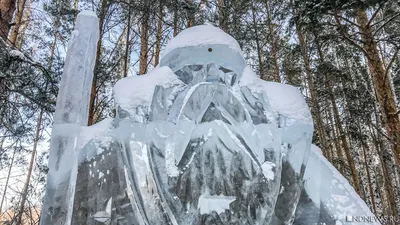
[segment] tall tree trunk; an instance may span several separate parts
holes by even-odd
[[[296,30],[299,41],[300,46],[305,70],[307,83],[309,88],[311,100],[311,110],[313,115],[316,122],[317,134],[318,132],[319,139],[321,146],[320,146],[323,151],[324,155],[326,155],[328,150],[327,148],[328,146],[322,119],[321,114],[320,108],[316,91],[313,80],[310,62],[308,56],[307,44],[304,36],[299,29],[297,25],[296,26]]]
[[[253,25],[255,34],[255,38],[257,50],[257,54],[258,58],[259,68],[260,78],[266,80],[265,75],[264,68],[264,64],[262,58],[262,51],[259,38],[258,32],[257,19],[255,14],[255,10],[254,1],[252,1],[252,13]]]
[[[327,155],[328,147],[327,139],[326,139],[324,126],[318,101],[318,97],[314,85],[311,68],[310,62],[308,56],[307,44],[304,36],[300,29],[298,24],[296,22],[296,31],[299,41],[301,52],[302,57],[304,62],[304,66],[305,70],[307,83],[310,91],[311,103],[311,111],[313,115],[314,121],[316,121],[317,132],[319,137],[319,139],[321,146],[320,146],[322,150],[324,155]],[[296,9],[293,9],[293,15],[297,15]]]
[[[377,214],[375,198],[374,190],[372,184],[371,175],[368,163],[368,157],[367,152],[369,152],[369,149],[367,144],[362,140],[361,141],[361,145],[363,154],[364,166],[366,170],[367,176],[368,185],[368,189],[371,200],[372,208],[375,215]],[[360,131],[361,133],[361,128],[362,127],[358,126]],[[357,124],[359,125],[362,123],[360,122]]]
[[[18,212],[17,219],[17,224],[22,224],[22,218],[26,201],[27,200],[28,190],[35,160],[35,158],[37,150],[37,146],[39,139],[43,114],[43,109],[41,109],[39,115],[36,128],[34,143],[33,148],[31,155],[30,163],[28,168],[28,172],[24,186],[21,196],[21,200],[20,205]]]
[[[351,151],[344,131],[342,126],[342,122],[339,113],[337,106],[335,97],[332,88],[331,80],[330,82],[328,78],[327,84],[328,82],[328,90],[330,98],[333,108],[333,112],[338,133],[338,135],[341,141],[343,149],[345,153],[346,159],[349,165],[353,183],[353,185],[355,189],[358,194],[361,194],[360,184],[356,167],[355,168],[355,163],[352,156],[351,155]]]
[[[345,153],[346,158],[349,165],[353,183],[353,185],[355,189],[358,194],[361,194],[360,182],[358,177],[358,173],[356,168],[355,163],[351,155],[351,152],[350,147],[345,134],[344,130],[342,126],[342,123],[337,106],[335,95],[333,90],[333,86],[332,82],[329,78],[325,72],[324,75],[326,82],[326,86],[331,103],[332,103],[334,119],[335,119],[335,124],[337,128],[338,134],[342,144],[343,149]],[[315,41],[319,58],[321,63],[324,63],[324,56],[320,45],[317,37],[315,37]]]
[[[329,135],[327,135],[327,144],[328,144],[326,153],[324,155],[327,160],[332,163],[333,156],[333,152],[332,150],[333,148],[331,139],[333,138],[329,138]],[[330,117],[329,108],[330,105],[328,100],[326,98],[325,100],[325,108],[323,116],[325,117],[326,124],[325,128],[329,133],[328,129],[330,121]],[[332,134],[331,132],[330,134]]]
[[[163,6],[162,1],[160,1],[159,10],[158,20],[157,29],[156,45],[155,58],[155,65],[156,67],[159,63],[159,60],[161,48],[162,29],[163,15]]]
[[[52,65],[50,66],[49,67],[49,71],[51,68],[53,63],[55,51],[56,43],[57,45],[57,40],[59,32],[58,30],[60,26],[60,15],[58,15],[56,19],[55,26],[55,32],[53,38],[53,42],[51,48],[51,50],[49,58],[49,65]]]
[[[382,215],[388,215],[392,213],[393,212],[390,207],[391,207],[390,204],[384,204],[389,202],[388,197],[390,196],[388,188],[387,180],[384,176],[386,168],[383,162],[383,158],[381,156],[380,143],[380,135],[378,131],[373,127],[371,126],[372,124],[369,127],[369,131],[371,135],[373,147],[374,147],[372,153],[375,154],[375,150],[379,158],[380,163],[379,164],[375,166],[374,170],[375,176],[375,182],[377,186],[377,190],[379,191],[379,195],[381,200],[382,208]],[[382,180],[379,180],[380,177],[382,177]]]
[[[194,26],[195,14],[194,5],[193,0],[186,0],[188,7],[187,13],[188,17],[187,29],[188,28],[192,27]]]
[[[76,22],[79,10],[79,0],[74,0],[74,25]]]
[[[97,47],[96,55],[96,59],[95,63],[93,80],[92,85],[89,106],[88,125],[90,126],[96,122],[96,109],[95,111],[96,106],[97,86],[97,77],[100,72],[101,55],[103,31],[103,27],[106,13],[108,5],[107,0],[101,0],[101,3],[99,15],[99,33],[100,35]]]
[[[383,177],[382,165],[375,165],[373,171],[375,175],[374,179],[376,187],[375,190],[376,196],[378,200],[380,200],[377,214],[375,215],[377,216],[390,215],[392,212],[390,208],[389,204],[385,204],[388,202],[387,198],[388,198],[387,192],[387,188],[385,179]],[[377,143],[375,138],[374,141],[374,145],[375,145],[374,149],[378,150],[376,147]],[[371,126],[370,129],[372,129]]]
[[[37,146],[41,129],[41,127],[43,116],[44,111],[41,108],[37,121],[34,143],[31,155],[30,163],[28,168],[28,172],[24,186],[21,196],[21,200],[20,205],[18,212],[17,219],[17,224],[22,224],[22,218],[26,201],[27,200],[28,190],[33,169],[36,154],[37,150]],[[60,25],[60,15],[58,15],[56,21],[56,30],[54,36],[53,42],[51,47],[50,52],[49,64],[47,70],[51,72],[52,68],[54,57],[57,40],[58,34],[58,29]]]
[[[141,25],[141,39],[140,58],[140,63],[139,74],[144,74],[147,72],[148,58],[148,32],[149,20],[149,16],[148,12],[144,12],[145,14],[143,17]]]
[[[361,9],[356,9],[356,21],[360,27],[360,31],[363,43],[363,48],[367,57],[369,70],[372,77],[374,86],[379,104],[380,110],[382,112],[383,122],[388,134],[391,139],[394,152],[395,152],[397,164],[400,165],[400,114],[397,108],[389,77],[388,68],[385,70],[382,59],[380,57],[377,44],[374,38],[373,31],[370,23],[368,23],[368,17],[366,12]]]
[[[1,214],[2,208],[4,204],[4,201],[6,196],[7,190],[9,186],[9,181],[11,174],[12,169],[15,157],[16,152],[16,148],[15,147],[13,154],[13,156],[12,156],[10,165],[7,177],[4,188],[3,194],[0,205],[0,216]]]
[[[336,166],[338,169],[342,174],[344,176],[348,179],[351,179],[347,177],[346,170],[345,171],[346,165],[345,158],[343,154],[343,150],[342,147],[344,147],[340,144],[341,140],[341,136],[338,125],[340,125],[341,124],[337,121],[337,117],[333,115],[332,112],[335,112],[336,102],[332,100],[330,96],[327,100],[331,103],[328,105],[333,107],[331,108],[330,106],[328,112],[331,125],[332,125],[332,129],[334,141],[337,156],[337,160]],[[330,86],[328,83],[326,76],[325,78],[325,85],[328,90]],[[336,111],[337,113],[337,109],[336,107]]]
[[[7,39],[10,28],[10,26],[13,16],[14,12],[16,8],[16,0],[0,0],[0,38]]]
[[[116,54],[118,58],[119,65],[118,66],[118,79],[120,79],[124,78],[125,74],[125,61],[129,61],[129,54],[127,60],[125,60],[127,55],[127,51],[126,47],[128,39],[127,38],[127,30],[128,26],[125,26],[122,31],[122,32],[119,37],[116,46]]]
[[[26,3],[23,18],[23,22],[21,27],[20,28],[19,34],[17,38],[16,44],[15,44],[17,48],[21,49],[24,42],[24,39],[26,31],[30,21],[31,11],[31,7],[32,1],[27,0],[29,1]]]
[[[22,21],[24,11],[26,0],[18,0],[17,9],[16,16],[15,14],[14,26],[12,26],[12,29],[9,38],[10,43],[15,44],[19,33],[20,26],[21,26],[23,22],[28,22],[26,21]]]
[[[124,58],[124,64],[123,73],[123,77],[127,77],[128,73],[128,69],[130,52],[130,41],[131,23],[131,8],[130,3],[129,3],[127,27],[126,28],[126,42]]]
[[[275,29],[274,27],[272,15],[270,10],[269,1],[266,1],[265,4],[267,15],[268,25],[268,29],[269,39],[271,47],[271,51],[273,59],[273,78],[275,82],[281,82],[279,70],[278,53],[277,39]]]
[[[327,109],[329,121],[332,127],[333,140],[337,156],[340,160],[339,161],[343,159],[343,156],[339,141],[338,140],[337,130],[332,114],[330,105],[333,103],[330,103],[327,107],[329,108]],[[343,165],[339,164],[340,165],[337,165],[338,170],[343,174],[344,174]],[[332,160],[334,158],[333,154],[332,156]]]
[[[376,40],[374,38],[374,33],[370,23],[366,12],[360,8],[355,11],[355,18],[358,25],[359,33],[362,40],[361,45],[359,45],[348,37],[345,29],[341,24],[338,13],[335,13],[335,19],[342,37],[348,41],[348,42],[362,51],[366,57],[370,75],[372,79],[373,87],[382,117],[382,124],[386,129],[389,138],[391,142],[391,147],[382,147],[377,148],[382,164],[383,174],[384,179],[387,183],[387,187],[386,189],[391,213],[393,216],[397,216],[399,212],[396,201],[398,202],[395,192],[400,195],[398,189],[400,189],[399,179],[400,175],[398,167],[400,160],[400,123],[399,114],[395,103],[393,91],[391,87],[391,82],[388,75],[389,67],[385,69],[381,58],[380,57]],[[380,145],[384,145],[383,141],[379,138]],[[381,132],[377,127],[377,133]],[[379,121],[378,115],[376,120]],[[391,148],[393,151],[387,150]]]
[[[341,146],[340,144],[339,137],[341,135],[338,135],[339,132],[337,127],[337,123],[332,114],[333,108],[333,106],[331,110],[330,105],[333,105],[333,104],[330,98],[326,98],[327,105],[328,109],[327,111],[328,113],[329,121],[332,127],[333,139],[336,151],[336,154],[338,158],[338,163],[336,163],[338,169],[344,176],[345,174],[345,168],[344,159]],[[319,38],[317,33],[313,30],[313,32],[315,43],[317,47],[317,52],[319,59],[320,63],[324,63],[324,55],[322,52],[321,46],[319,42]],[[324,78],[325,82],[324,81],[325,87],[325,88],[331,90],[331,86],[328,84],[328,80],[325,74]],[[332,158],[334,157],[332,154]]]
[[[175,2],[173,10],[173,37],[175,37],[178,33],[178,5],[177,0],[175,0]]]
[[[377,121],[376,136],[375,140],[376,150],[378,154],[381,164],[383,179],[385,183],[384,185],[386,188],[384,189],[387,200],[385,203],[387,203],[389,211],[388,214],[390,213],[394,216],[397,216],[398,212],[395,195],[395,186],[392,181],[393,174],[391,172],[392,167],[393,163],[390,157],[389,153],[387,149],[384,145],[382,136],[379,129],[380,125],[382,124],[379,117],[377,108],[374,103],[375,120]]]
[[[228,26],[228,16],[225,4],[225,0],[218,0],[218,14],[219,26],[223,31],[227,32]]]

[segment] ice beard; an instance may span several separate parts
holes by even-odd
[[[178,76],[187,86],[176,98],[166,119],[176,124],[174,131],[169,134],[164,143],[154,141],[150,143],[149,152],[150,165],[158,191],[164,204],[164,209],[168,214],[169,220],[181,224],[269,224],[271,220],[279,190],[280,180],[279,172],[281,167],[280,144],[277,123],[267,117],[268,103],[253,99],[249,100],[232,90],[237,83],[237,75],[231,70],[220,66],[214,63],[203,65],[194,65],[186,66],[176,72]],[[252,115],[243,106],[244,101],[258,101],[257,107],[264,112]],[[153,99],[151,109],[165,109],[167,106]],[[156,110],[152,110],[149,116],[153,120],[160,114]],[[167,91],[161,88],[156,89],[154,96],[164,96],[158,93]],[[257,119],[260,130],[254,125],[253,118]],[[155,129],[164,130],[156,125]],[[268,132],[260,135],[260,131]],[[271,131],[269,127],[276,130]]]

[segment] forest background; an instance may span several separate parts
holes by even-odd
[[[168,40],[186,28],[207,23],[217,26],[238,40],[248,63],[262,79],[296,86],[304,95],[312,111],[315,129],[313,142],[321,148],[325,157],[345,176],[360,196],[377,216],[400,216],[400,78],[400,2],[392,0],[179,0],[0,0],[0,205],[0,224],[38,224],[46,176],[49,141],[59,83],[69,40],[78,12],[85,9],[95,11],[99,18],[100,38],[96,55],[94,78],[91,93],[88,126],[115,114],[112,92],[113,85],[123,77],[141,75],[153,69],[159,63],[160,55]]]

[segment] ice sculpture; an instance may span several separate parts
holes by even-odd
[[[51,137],[49,163],[49,172],[47,178],[46,192],[41,219],[41,224],[49,225],[64,224],[69,224],[72,217],[72,207],[75,190],[74,192],[78,166],[76,159],[77,153],[79,149],[75,146],[79,138],[81,126],[86,126],[88,118],[89,99],[92,82],[95,56],[99,36],[98,23],[98,19],[94,13],[90,11],[84,11],[78,14],[75,29],[68,45],[68,50],[56,105],[56,110]]]
[[[324,224],[353,224],[345,221],[347,216],[373,215],[346,181],[324,158],[315,151],[316,147],[311,145],[313,126],[310,112],[300,92],[295,87],[260,80],[246,64],[237,41],[219,29],[210,25],[191,27],[168,42],[159,66],[148,74],[124,78],[115,85],[114,94],[117,110],[117,118],[104,120],[90,127],[81,126],[77,131],[65,130],[62,136],[75,141],[65,170],[65,179],[49,179],[42,225],[64,224],[197,225],[232,224],[240,225],[295,224],[299,225]],[[48,176],[61,175],[60,171],[53,169]],[[66,196],[71,197],[63,205],[59,202]],[[52,145],[52,151],[58,152],[60,146]],[[61,161],[63,157],[51,157],[52,161]],[[80,102],[85,102],[89,96],[82,95]],[[56,115],[64,112],[60,106]],[[60,100],[67,93],[60,92]],[[51,137],[57,141],[57,132]],[[87,116],[87,111],[79,115]]]

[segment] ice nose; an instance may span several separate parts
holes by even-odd
[[[206,82],[216,83],[223,79],[224,75],[222,71],[220,71],[218,67],[215,63],[211,63],[207,65],[207,67]]]
[[[235,84],[237,75],[232,71],[228,69],[221,67],[220,67],[215,63],[211,63],[207,64],[207,73],[205,81],[207,82],[216,83],[222,83],[229,87],[234,85]]]

